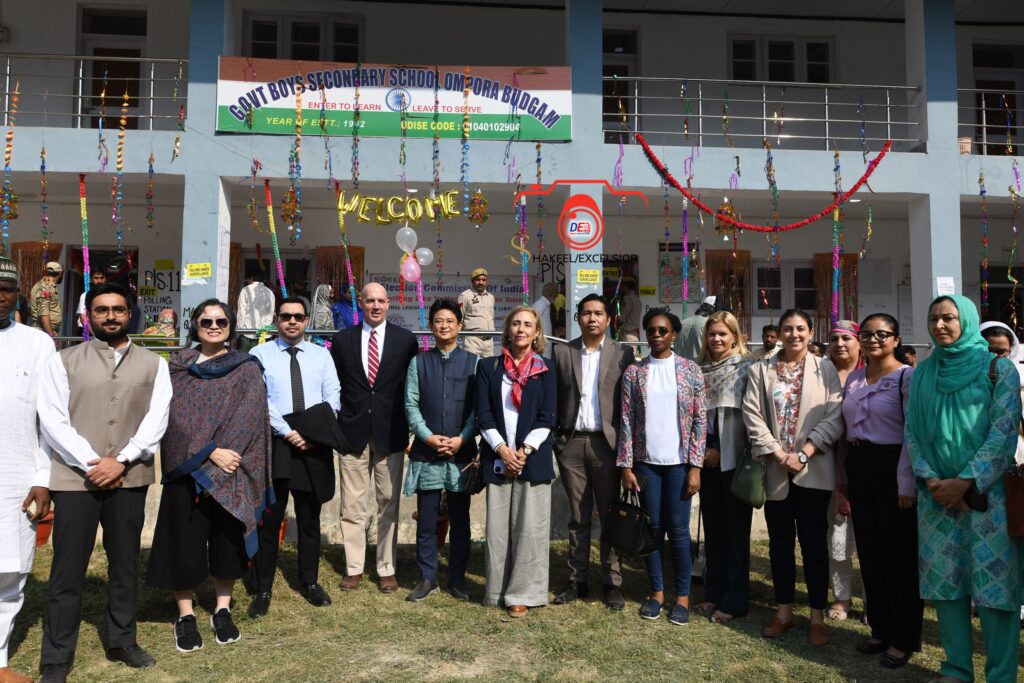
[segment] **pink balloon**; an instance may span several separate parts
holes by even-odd
[[[420,278],[421,272],[420,265],[414,257],[410,257],[405,259],[405,260],[401,267],[401,274],[404,280],[408,282],[415,282]]]

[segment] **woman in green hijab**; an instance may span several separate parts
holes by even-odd
[[[1018,611],[1022,600],[1020,543],[1008,534],[1003,476],[1013,463],[1021,414],[1020,381],[1012,361],[992,355],[979,331],[979,317],[973,302],[961,296],[941,296],[929,307],[928,330],[936,346],[929,357],[919,364],[913,376],[904,434],[918,485],[919,561],[921,595],[935,604],[945,658],[940,670],[943,682],[973,681],[971,599],[978,607],[986,653],[986,679],[989,683],[1017,681],[1020,625]],[[995,369],[995,381],[990,380],[990,369]]]

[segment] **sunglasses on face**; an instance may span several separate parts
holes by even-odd
[[[307,319],[307,315],[303,313],[279,313],[278,318],[283,322],[287,322],[291,320],[301,323]]]
[[[129,307],[122,305],[118,305],[110,306],[100,305],[92,307],[92,312],[96,315],[101,316],[105,316],[111,313],[119,317],[127,315],[129,312]]]
[[[655,327],[653,326],[646,329],[646,333],[649,337],[662,336],[666,336],[670,333],[671,329],[664,327]]]
[[[199,326],[204,329],[211,329],[215,324],[218,329],[226,329],[229,325],[229,320],[226,318],[218,318],[214,319],[208,318],[203,318],[198,321]]]
[[[889,339],[896,336],[895,333],[884,330],[879,330],[874,332],[868,331],[861,332],[858,336],[860,341],[865,342],[869,342],[874,339],[883,344]]]

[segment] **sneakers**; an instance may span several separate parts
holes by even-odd
[[[178,619],[173,626],[176,650],[185,653],[200,650],[203,646],[203,641],[198,629],[197,621],[195,615],[186,615]]]
[[[671,611],[668,620],[671,625],[680,626],[687,624],[689,620],[689,611],[687,607],[680,604],[675,604]]]
[[[238,641],[240,638],[240,632],[233,622],[230,610],[226,608],[221,608],[211,615],[210,623],[214,631],[217,644],[224,645]]]
[[[640,611],[640,615],[643,619],[650,620],[658,620],[663,608],[663,604],[652,598],[647,600],[642,606]]]

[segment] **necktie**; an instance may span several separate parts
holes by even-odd
[[[368,371],[367,373],[368,381],[371,387],[374,385],[379,366],[379,354],[376,333],[376,329],[371,329],[368,345]]]
[[[291,347],[285,350],[291,355],[290,366],[290,370],[292,397],[292,412],[298,412],[304,410],[305,406],[303,384],[301,370],[297,355],[301,349],[295,347]]]

